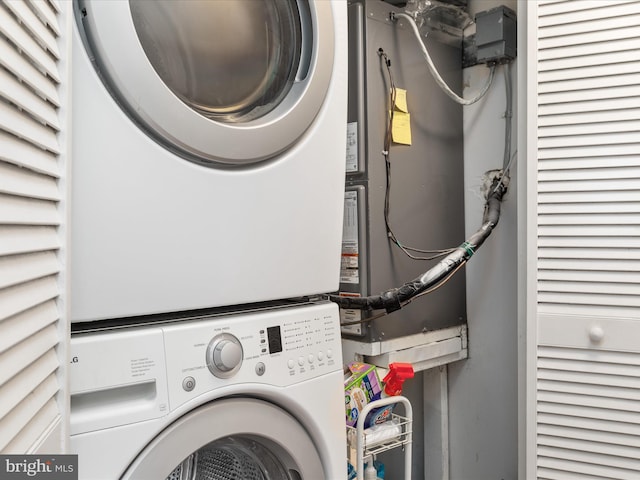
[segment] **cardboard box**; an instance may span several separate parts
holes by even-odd
[[[375,366],[359,362],[353,362],[347,365],[344,384],[345,390],[345,399],[346,421],[347,425],[351,426],[355,426],[360,413],[368,403],[381,398],[382,388],[380,380]]]

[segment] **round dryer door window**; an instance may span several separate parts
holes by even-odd
[[[187,159],[208,165],[244,165],[271,159],[294,145],[313,124],[322,107],[331,80],[335,45],[331,2],[314,0],[155,0],[131,0],[124,2],[78,0],[76,12],[79,27],[99,75],[115,100],[137,125],[162,146]]]
[[[325,478],[322,462],[313,440],[302,425],[288,413],[276,406],[260,400],[236,398],[217,401],[194,410],[172,424],[162,432],[144,449],[121,478],[130,480],[152,478],[174,480],[298,480],[308,478]]]

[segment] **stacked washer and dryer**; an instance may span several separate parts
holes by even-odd
[[[347,32],[346,3],[340,0],[230,0],[148,1],[74,0],[74,28],[72,46],[72,192],[70,256],[71,366],[71,451],[78,454],[80,479],[343,479],[346,470],[341,349],[337,306],[308,299],[338,288],[343,206],[347,92]]]

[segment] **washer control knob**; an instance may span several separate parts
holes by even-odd
[[[223,333],[213,338],[208,345],[206,355],[206,362],[209,369],[214,376],[221,378],[228,378],[234,375],[238,371],[242,364],[243,356],[243,349],[239,340],[234,336],[227,333]]]

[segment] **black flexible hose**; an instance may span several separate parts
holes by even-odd
[[[388,313],[398,310],[408,301],[443,280],[460,265],[468,261],[489,236],[498,223],[500,217],[501,203],[508,188],[499,179],[495,179],[489,190],[484,210],[482,226],[461,245],[425,273],[400,287],[388,290],[378,295],[363,297],[342,297],[338,295],[329,295],[329,299],[337,304],[340,308],[347,309],[372,310],[383,309]]]

